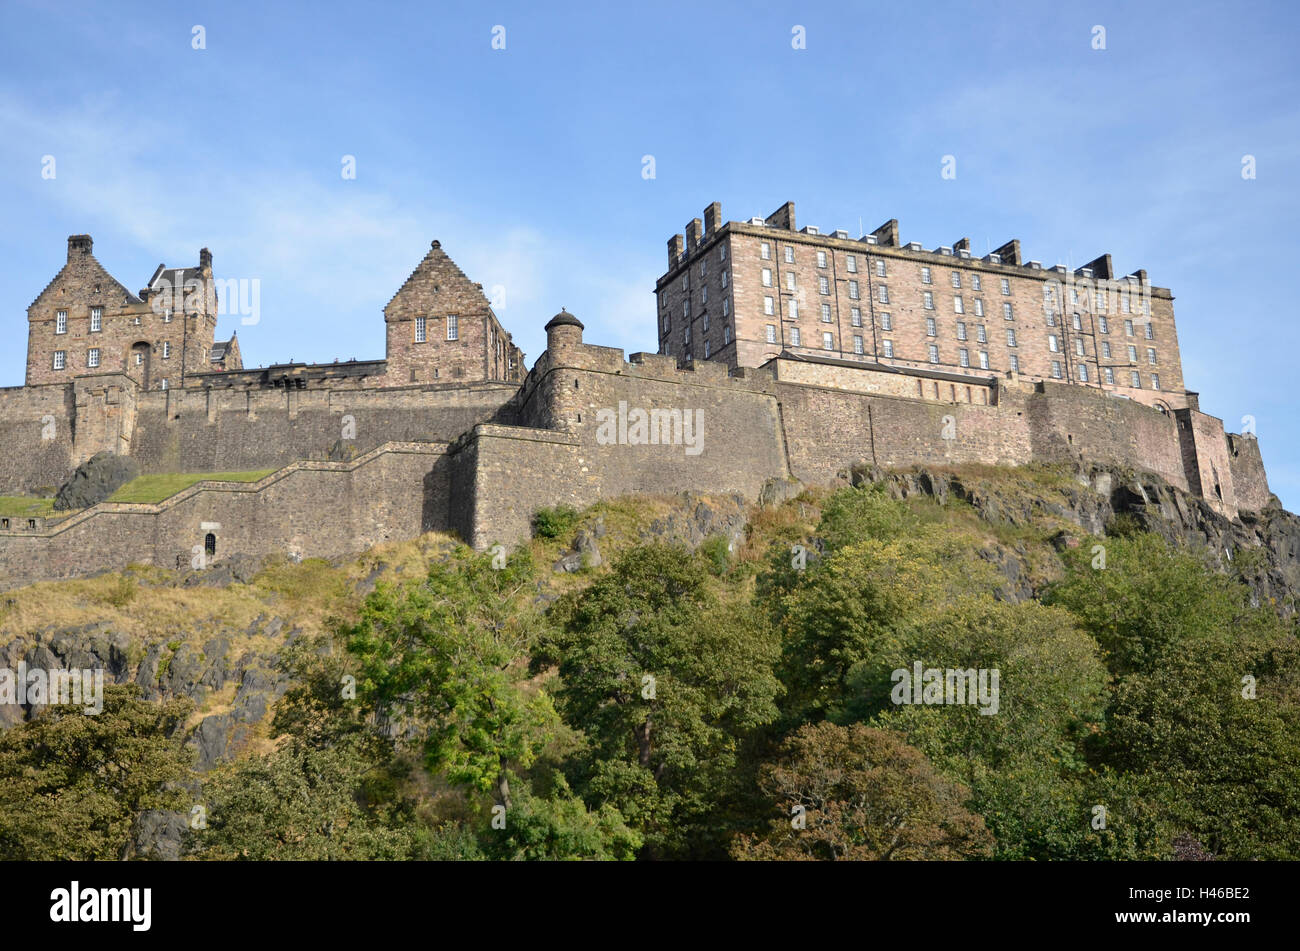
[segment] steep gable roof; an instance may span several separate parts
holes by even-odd
[[[490,310],[490,303],[479,284],[473,283],[442,249],[439,240],[433,240],[430,250],[384,308],[386,315],[399,299],[416,298],[426,302],[433,296],[446,301],[461,309],[482,307]]]
[[[107,285],[109,292],[116,291],[120,293],[126,302],[136,304],[142,303],[139,297],[130,291],[110,274],[90,251],[86,251],[82,256],[82,260],[88,263],[92,274],[100,279],[102,283]],[[29,310],[44,300],[51,290],[69,270],[75,262],[70,261],[61,268],[29,306]],[[76,262],[80,266],[80,262]]]

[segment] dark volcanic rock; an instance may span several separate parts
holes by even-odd
[[[77,468],[69,479],[58,491],[52,507],[56,510],[82,509],[104,501],[123,485],[140,475],[139,463],[131,457],[117,455],[111,452],[102,452],[93,456]]]

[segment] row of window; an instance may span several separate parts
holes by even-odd
[[[103,311],[101,307],[92,307],[90,314],[90,332],[94,333],[103,332]],[[68,333],[68,312],[64,310],[56,311],[55,335],[62,335]],[[170,323],[173,318],[173,312],[170,308],[163,311],[163,323]],[[141,324],[140,316],[136,316],[132,322],[136,326]]]
[[[427,317],[415,317],[415,343],[422,343],[427,341]],[[446,340],[458,340],[458,315],[448,315],[446,319]]]
[[[101,348],[89,348],[86,352],[86,368],[99,368],[101,361]],[[57,370],[67,369],[67,350],[55,350],[53,354],[52,369]],[[168,340],[161,343],[161,358],[170,360],[171,352],[171,344]],[[134,355],[134,364],[143,365],[143,353],[136,351]]]
[[[1093,289],[1092,302],[1094,312],[1100,313],[1109,310],[1109,295],[1106,288],[1098,287]],[[1045,284],[1044,289],[1044,307],[1050,312],[1057,301],[1053,284]],[[1131,293],[1124,291],[1117,291],[1121,312],[1125,314],[1132,313]],[[1071,286],[1070,291],[1070,305],[1076,307],[1087,307],[1088,301],[1086,297],[1081,297],[1078,288]],[[1150,315],[1150,300],[1144,297],[1141,301],[1141,312]]]

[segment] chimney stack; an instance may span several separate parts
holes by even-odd
[[[1018,266],[1022,266],[1020,243],[1018,239],[1012,239],[994,251],[993,253],[998,255],[1001,263]]]
[[[699,245],[699,241],[701,230],[701,221],[697,217],[687,224],[685,231],[686,233],[686,248],[688,253],[693,253]]]
[[[668,240],[668,262],[670,271],[677,266],[684,249],[684,240],[682,234],[677,234]]]
[[[765,219],[765,223],[770,227],[793,231],[796,230],[795,217],[795,206],[793,202],[787,202]]]
[[[872,232],[872,235],[876,237],[878,246],[891,247],[898,247],[900,243],[899,234],[899,224],[897,219],[890,219]]]
[[[68,239],[68,263],[72,262],[76,254],[90,255],[93,247],[93,241],[91,236],[87,234],[80,235],[71,235]]]
[[[199,265],[201,270],[210,272],[212,268],[212,254],[208,248],[201,248],[199,258]]]
[[[704,234],[713,236],[722,224],[720,203],[715,201],[705,208],[704,213]]]

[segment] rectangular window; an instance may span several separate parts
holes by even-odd
[[[102,332],[102,308],[96,307],[91,309],[90,328],[91,332]]]
[[[764,315],[774,315],[774,298],[770,296],[764,296]]]
[[[798,320],[798,300],[791,299],[788,303],[789,318],[793,320]]]
[[[989,369],[989,357],[987,351],[980,351],[979,353],[980,369]]]
[[[1008,347],[1017,347],[1016,338],[1014,329],[1008,328],[1006,332],[1006,341]]]
[[[1153,325],[1149,321],[1144,324],[1145,338],[1146,339],[1150,340],[1154,339],[1153,334]]]
[[[963,341],[967,339],[967,334],[965,322],[958,321],[956,325],[956,334],[958,340]]]
[[[1046,325],[1050,327],[1056,327],[1056,319],[1053,313],[1050,312],[1046,314]]]
[[[982,344],[987,342],[987,337],[985,325],[981,324],[977,326],[977,341]]]
[[[934,310],[933,296],[932,292],[926,290],[923,294],[924,308],[928,310]]]
[[[1103,372],[1106,383],[1113,385],[1115,381],[1114,376],[1113,368],[1109,367],[1104,367]]]
[[[61,370],[66,368],[66,351],[62,350],[56,350],[53,355],[53,370]]]
[[[1010,290],[1009,279],[1003,277],[1000,281],[1001,294],[1009,296],[1010,294]]]
[[[1005,319],[1013,319],[1012,304],[1009,302],[1004,302],[1002,306],[1003,310],[1003,315]]]
[[[1075,345],[1076,355],[1081,356],[1085,355],[1084,341],[1079,338],[1075,338]]]
[[[926,318],[927,336],[933,337],[937,336],[935,318]]]
[[[702,279],[706,277],[707,273],[707,259],[701,259],[699,267],[699,274]]]
[[[964,302],[962,296],[955,296],[953,302],[954,312],[958,314],[964,314]]]
[[[447,327],[446,332],[447,336],[447,340],[458,340],[458,315],[449,315],[447,318]]]
[[[1157,363],[1156,350],[1153,348],[1147,348],[1146,352],[1147,354],[1148,363],[1153,365]]]
[[[787,245],[784,249],[784,258],[786,263],[794,263],[794,255],[793,246]]]
[[[163,316],[163,323],[170,323],[173,318],[173,312],[171,308],[165,308]]]
[[[415,320],[415,342],[420,343],[426,342],[427,338],[427,326],[425,317],[417,317]]]
[[[1077,306],[1079,303],[1079,296],[1077,288],[1071,286],[1070,291],[1070,303]]]
[[[1131,303],[1129,295],[1127,293],[1121,292],[1122,312],[1126,314],[1131,313]]]
[[[100,348],[89,348],[87,356],[87,367],[92,368],[98,367],[100,364]]]
[[[1134,325],[1132,319],[1125,319],[1125,334],[1130,337],[1134,336]]]
[[[791,327],[791,344],[797,347],[801,345],[801,338],[800,329],[797,327]]]
[[[971,274],[971,285],[973,290],[978,291],[982,291],[982,282],[979,274]]]
[[[825,250],[817,250],[817,265],[819,268],[823,268],[827,267],[827,256]]]
[[[56,323],[55,334],[65,334],[67,331],[67,311],[58,311],[56,315]]]
[[[982,298],[977,298],[974,302],[974,312],[976,316],[983,317],[984,315],[984,307]]]
[[[851,325],[855,327],[862,327],[862,321],[860,308],[854,306],[851,310]],[[889,317],[886,313],[885,317]]]
[[[710,345],[710,341],[706,338],[704,342],[704,358],[707,359],[710,357],[710,353],[711,349]]]
[[[931,273],[931,269],[928,267],[922,267],[922,282],[925,284],[932,284]]]
[[[1078,368],[1079,374],[1079,378],[1081,382],[1089,382],[1088,364],[1079,364]]]
[[[960,289],[962,285],[961,276],[960,272],[954,270],[951,274],[951,283],[953,288]]]
[[[688,297],[687,299],[683,300],[683,316],[689,318],[691,311],[690,301]]]
[[[1108,292],[1103,288],[1097,288],[1094,292],[1094,310],[1100,312],[1106,311],[1108,304]]]
[[[162,351],[162,359],[170,359],[170,351],[171,345],[169,341],[164,341]]]
[[[776,329],[774,325],[768,324],[766,327],[766,343],[776,343]]]
[[[729,285],[729,271],[724,269],[721,273],[721,285],[725,290]]]
[[[1058,361],[1052,361],[1051,370],[1052,377],[1058,379],[1062,378],[1062,374],[1061,363]]]
[[[725,243],[720,246],[720,260],[724,263],[727,259],[728,249]]]
[[[1140,379],[1140,375],[1138,371],[1131,371],[1131,384],[1133,388],[1141,388]]]
[[[829,283],[828,278],[824,276],[819,276],[819,291],[821,295],[829,295]]]
[[[708,291],[708,287],[706,286],[701,289],[701,300],[702,306],[707,306]]]
[[[892,315],[888,312],[882,312],[881,317],[881,329],[892,331]]]
[[[762,260],[770,260],[771,256],[771,250],[769,242],[762,242],[760,252]]]
[[[786,287],[788,291],[794,291],[796,288],[796,272],[792,271],[786,271]]]
[[[882,341],[884,357],[891,358],[894,356],[892,340],[886,339]]]
[[[1102,341],[1101,343],[1103,359],[1112,359],[1112,353],[1110,341]]]
[[[859,288],[858,282],[855,280],[849,280],[849,299],[856,300],[860,299]]]
[[[709,329],[710,323],[710,317],[707,311],[703,315],[703,329],[706,333]]]
[[[724,325],[724,345],[730,344],[731,340],[731,328],[729,324]]]
[[[1059,352],[1059,338],[1053,334],[1048,335],[1049,350],[1054,353]]]
[[[886,268],[886,261],[882,259],[876,259],[876,276],[884,279],[887,275]]]
[[[1078,313],[1072,315],[1072,325],[1074,330],[1078,331],[1082,331],[1081,317]]]
[[[856,256],[852,254],[848,254],[846,257],[846,270],[850,273],[857,273]]]
[[[1132,364],[1137,362],[1137,352],[1135,346],[1129,345],[1127,348],[1128,359]]]
[[[724,298],[722,304],[722,308],[723,316],[725,317],[729,316],[730,309],[729,304],[729,298]]]
[[[1150,374],[1151,382],[1152,389],[1156,390],[1160,390],[1160,386],[1159,375],[1156,373]]]
[[[928,348],[929,358],[929,362],[936,364],[939,362],[939,354],[937,345],[930,344]]]
[[[1020,369],[1018,356],[1014,354],[1009,356],[1010,362],[1010,367],[1012,371],[1019,373]]]
[[[959,365],[963,367],[968,367],[970,366],[968,349],[964,348],[959,348]]]
[[[823,322],[831,322],[832,318],[831,313],[831,306],[827,303],[823,303],[821,306],[821,318]]]
[[[1101,333],[1109,333],[1108,323],[1107,318],[1103,316],[1098,316],[1099,329]]]
[[[878,285],[878,299],[880,303],[885,304],[890,303],[888,288],[886,285]]]
[[[864,353],[862,336],[858,335],[854,335],[853,339],[854,343],[854,353],[860,355]]]
[[[823,332],[823,349],[829,351],[834,349],[833,344],[833,334],[830,332]]]
[[[770,268],[762,268],[761,277],[762,286],[767,287],[772,287],[772,272]]]

